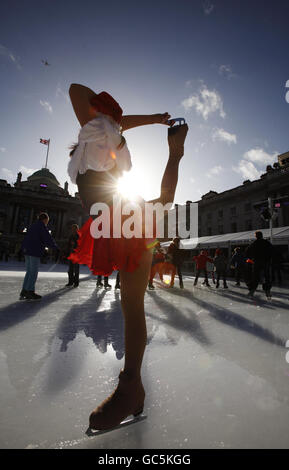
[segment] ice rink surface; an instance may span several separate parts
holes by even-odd
[[[289,448],[289,286],[272,288],[272,301],[267,301],[262,291],[258,291],[254,300],[248,299],[246,286],[235,287],[233,281],[228,281],[229,290],[201,287],[194,288],[191,275],[184,278],[185,290],[179,290],[177,277],[174,289],[169,289],[156,280],[156,291],[147,291],[145,298],[148,338],[142,372],[146,392],[145,411],[147,419],[135,424],[92,437],[85,436],[89,414],[116,386],[124,355],[123,326],[119,291],[114,291],[115,277],[109,278],[113,288],[107,291],[95,288],[96,280],[82,267],[79,288],[65,288],[67,277],[64,266],[41,265],[36,292],[44,296],[41,301],[18,301],[23,279],[23,268],[1,263],[0,326],[0,449],[142,449]]]

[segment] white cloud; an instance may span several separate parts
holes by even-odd
[[[217,128],[213,130],[212,137],[213,141],[219,140],[227,143],[230,145],[232,143],[237,143],[237,136],[228,132],[221,128]]]
[[[48,101],[44,101],[40,100],[41,107],[42,105],[46,110],[47,111],[50,113],[52,113],[53,109],[52,111],[52,107]]]
[[[233,167],[233,170],[242,175],[246,179],[254,180],[259,178],[264,172],[267,165],[272,165],[276,161],[278,154],[280,153],[276,151],[271,154],[267,152],[261,148],[254,148],[244,153],[242,160],[239,162],[237,167]],[[262,169],[258,169],[258,167]]]
[[[31,175],[32,174],[38,170],[34,169],[30,169],[25,167],[26,166],[21,165],[19,169],[17,170],[20,172],[25,176],[26,176],[26,177]]]
[[[56,91],[56,97],[62,97],[68,102],[69,102],[69,98],[68,93],[65,93],[62,89],[60,85],[58,85]]]
[[[206,15],[210,15],[214,9],[214,5],[208,0],[204,0],[202,3],[203,8],[204,12]]]
[[[14,175],[12,171],[6,168],[1,168],[0,173],[1,180],[2,179],[4,179],[10,182],[14,180]]]
[[[6,152],[6,148],[4,147],[0,147],[0,152],[4,152],[2,153]]]
[[[265,165],[272,164],[276,161],[276,159],[279,154],[280,153],[275,151],[271,154],[270,154],[261,148],[255,148],[246,152],[243,157],[247,160],[263,166]]]
[[[17,67],[20,71],[22,67],[21,66],[18,58],[16,58],[14,54],[6,47],[0,44],[0,55],[7,58],[14,63],[16,67]]]
[[[201,114],[204,120],[207,120],[209,116],[213,113],[218,112],[221,117],[225,118],[226,115],[223,108],[223,102],[221,97],[219,93],[215,90],[209,90],[204,84],[197,94],[192,95],[186,99],[182,101],[182,105],[187,112],[192,108],[194,108],[198,114]]]
[[[212,168],[208,171],[206,175],[210,178],[214,176],[217,176],[224,171],[223,167],[219,165],[217,166],[216,166]]]
[[[199,143],[201,142],[199,142],[195,148],[195,152],[197,153],[203,149],[206,145],[206,143],[204,142]]]
[[[14,173],[10,170],[6,168],[1,168],[0,171],[0,179],[5,179],[11,183],[12,182],[13,184],[16,180],[16,177]],[[21,172],[23,176],[23,179],[25,179],[36,171],[38,170],[34,169],[30,169],[22,165],[18,168],[17,173],[20,172]]]
[[[233,167],[233,170],[242,175],[242,176],[246,181],[247,179],[252,180],[259,179],[259,178],[263,172],[258,170],[252,162],[244,160],[242,160],[239,162],[237,167]]]
[[[231,66],[228,64],[226,65],[224,64],[219,66],[219,74],[223,76],[224,76],[230,80],[232,78],[236,77],[237,75],[233,73]]]

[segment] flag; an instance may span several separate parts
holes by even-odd
[[[46,140],[48,139],[44,139],[40,138],[40,143],[47,145],[49,144],[50,140],[51,139]]]

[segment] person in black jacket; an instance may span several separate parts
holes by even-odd
[[[222,251],[222,250],[217,248],[215,252],[215,256],[213,260],[216,272],[216,276],[217,280],[216,284],[216,288],[219,288],[220,279],[222,276],[223,280],[223,285],[226,290],[228,288],[226,279],[227,271],[227,259]]]
[[[245,261],[245,257],[240,247],[236,247],[233,254],[231,261],[231,266],[235,271],[236,286],[240,286],[240,279],[244,277]]]
[[[272,285],[270,275],[271,262],[273,250],[272,244],[267,240],[263,239],[263,234],[260,230],[255,233],[256,240],[248,247],[246,251],[246,255],[254,262],[252,272],[252,278],[249,284],[249,295],[253,296],[257,288],[262,277],[263,281],[262,287],[269,299],[271,296],[271,287]]]
[[[50,247],[59,251],[58,247],[48,231],[47,226],[49,221],[49,217],[47,213],[42,213],[38,216],[38,220],[29,228],[22,245],[23,252],[25,256],[26,272],[20,296],[20,300],[27,299],[36,300],[41,298],[41,296],[35,293],[35,284],[37,279],[39,267],[40,259],[43,255],[46,247]]]
[[[79,283],[79,264],[75,263],[74,264],[71,260],[67,260],[69,261],[68,278],[68,284],[66,284],[66,288],[67,287],[71,286],[78,287]],[[72,253],[77,246],[77,244],[79,237],[78,233],[79,229],[78,225],[74,223],[71,227],[71,233],[68,240],[68,256]]]
[[[174,267],[171,277],[170,287],[174,287],[174,280],[176,272],[177,272],[179,279],[179,285],[182,290],[184,288],[181,269],[183,260],[183,252],[184,251],[179,248],[180,244],[180,238],[176,237],[170,245],[168,249],[167,255],[171,258],[171,263]]]

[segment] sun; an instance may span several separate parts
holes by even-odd
[[[137,176],[131,172],[127,173],[124,173],[124,177],[123,175],[118,181],[117,188],[118,193],[127,198],[130,200],[135,200],[141,195],[142,191],[142,184],[139,178],[135,177]]]

